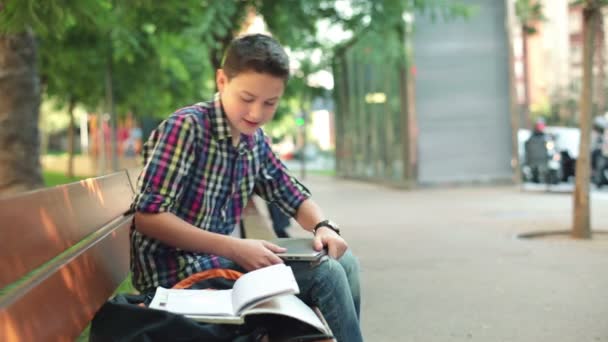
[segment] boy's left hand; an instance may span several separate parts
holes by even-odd
[[[322,227],[317,230],[313,240],[313,245],[315,250],[319,251],[325,247],[327,248],[329,256],[335,259],[339,259],[346,251],[348,249],[348,245],[344,239],[333,230],[325,227]]]

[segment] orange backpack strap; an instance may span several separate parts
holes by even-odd
[[[235,280],[239,278],[243,273],[230,269],[226,269],[218,268],[216,269],[212,269],[196,273],[182,280],[176,284],[171,288],[176,289],[185,289],[190,288],[194,284],[207,279],[218,278],[223,278],[231,280]]]

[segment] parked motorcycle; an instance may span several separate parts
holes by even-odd
[[[601,120],[597,120],[594,124],[594,129],[597,133],[597,138],[594,143],[592,149],[592,154],[591,158],[592,164],[592,180],[598,188],[608,184],[608,130],[606,129],[607,123]]]
[[[522,174],[525,181],[537,183],[558,184],[562,178],[563,173],[561,160],[562,155],[556,147],[555,141],[552,136],[541,132],[536,132],[525,142],[525,162],[522,168]]]

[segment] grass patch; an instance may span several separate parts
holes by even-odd
[[[49,187],[59,185],[76,182],[89,177],[74,176],[76,177],[68,177],[64,174],[59,172],[43,171],[43,177],[45,186]]]
[[[115,293],[116,294],[122,293],[131,294],[137,293],[137,290],[133,287],[131,279],[131,274],[129,274],[129,275],[120,285],[116,290]]]
[[[131,274],[129,274],[129,275],[120,285],[115,292],[114,295],[121,293],[124,294],[135,294],[138,292],[133,288],[131,280]],[[85,329],[78,337],[75,342],[89,342],[91,324],[89,324]]]
[[[308,170],[305,172],[309,173],[313,175],[328,176],[334,176],[336,175],[336,171],[332,169],[329,169],[325,170]]]

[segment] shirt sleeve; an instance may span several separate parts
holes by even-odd
[[[279,209],[291,217],[295,216],[297,210],[303,201],[307,199],[311,196],[310,191],[294,177],[290,175],[286,167],[271,149],[268,137],[264,137],[263,145],[261,152],[262,164],[260,172],[257,177],[254,192],[267,201],[276,204]]]
[[[152,134],[148,142],[149,150],[145,165],[139,180],[139,192],[134,199],[132,210],[149,213],[171,212],[175,213],[177,203],[182,194],[186,177],[194,161],[195,151],[195,131],[197,124],[191,116],[183,115],[173,115],[161,124]]]

